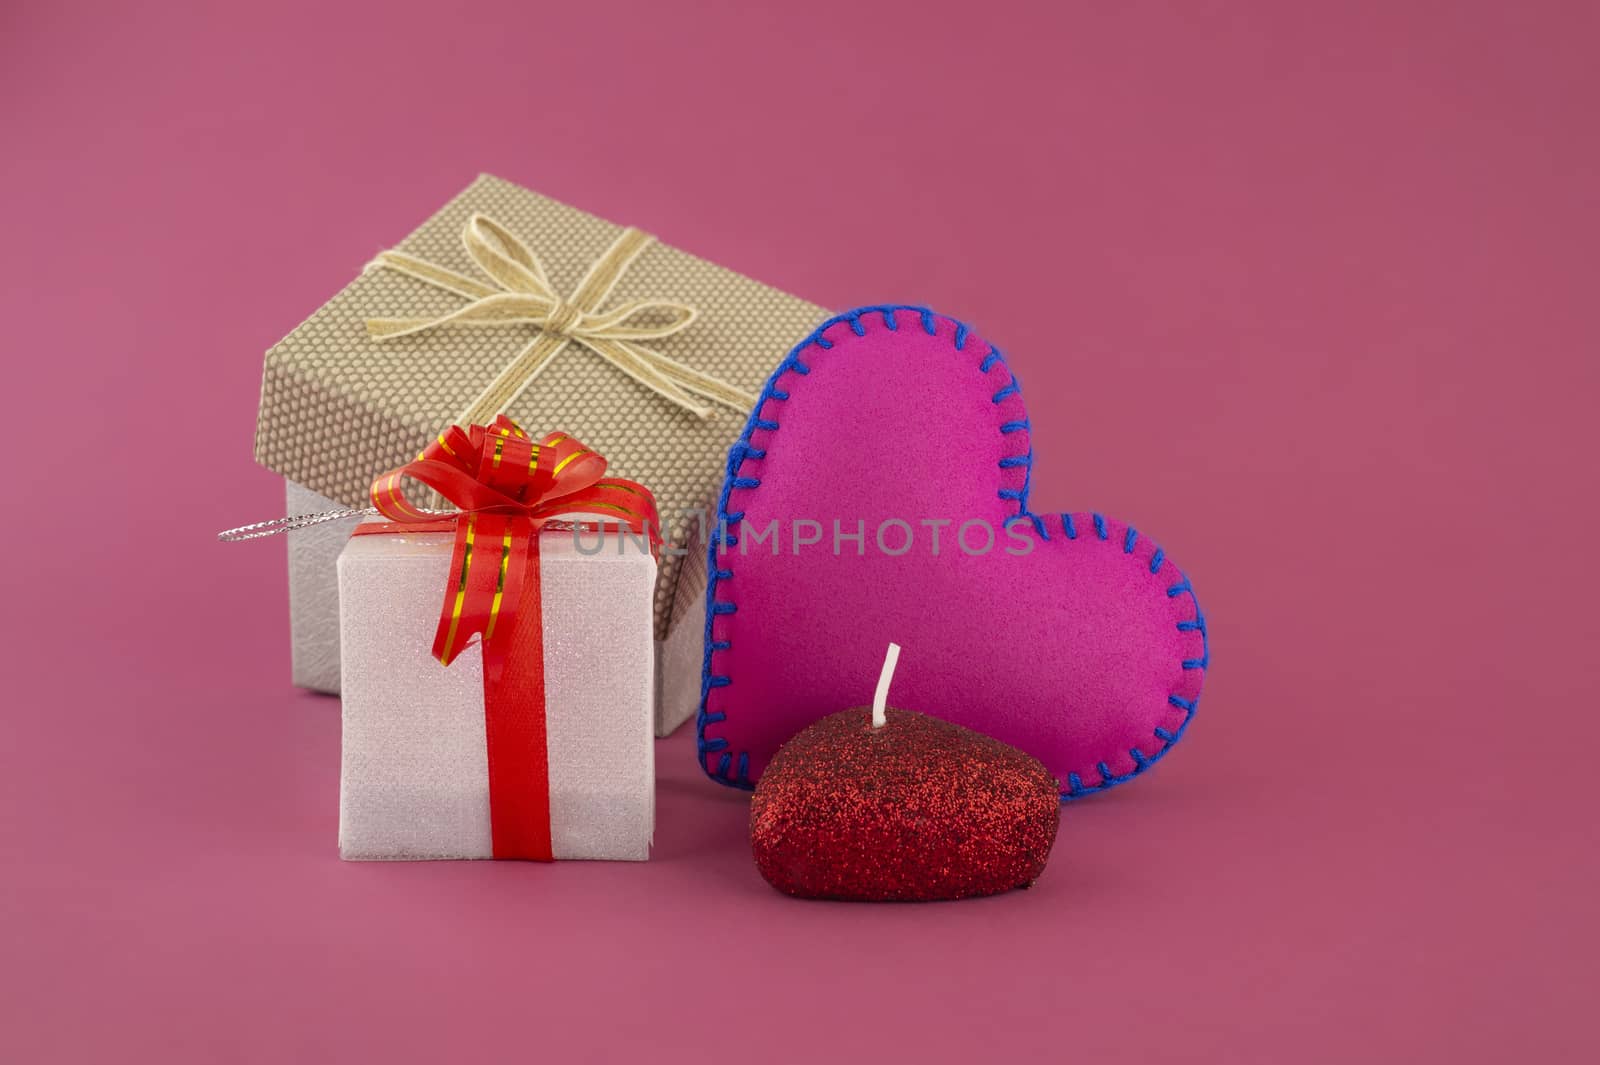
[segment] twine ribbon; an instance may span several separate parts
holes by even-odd
[[[630,300],[604,312],[600,309],[631,264],[648,248],[654,238],[634,228],[625,228],[593,264],[569,300],[557,295],[536,253],[501,224],[477,212],[466,221],[461,238],[471,262],[489,279],[487,283],[397,250],[382,251],[368,267],[391,269],[469,301],[454,311],[430,318],[378,318],[365,321],[370,337],[383,341],[443,328],[531,325],[539,331],[462,415],[461,425],[490,424],[571,341],[586,347],[646,387],[700,419],[712,416],[712,402],[746,413],[756,405],[757,397],[640,343],[674,336],[688,328],[698,314],[692,306],[667,299]]]
[[[371,484],[371,503],[390,522],[358,525],[356,535],[455,530],[455,543],[432,653],[447,667],[475,635],[481,638],[493,857],[544,860],[552,859],[547,744],[542,610],[538,538],[541,528],[564,516],[601,516],[605,526],[647,535],[653,553],[660,543],[654,498],[648,489],[632,481],[604,477],[606,460],[565,433],[551,433],[535,443],[511,418],[500,415],[489,425],[451,426],[410,463],[380,476]],[[406,477],[422,482],[462,509],[446,517],[414,507],[400,491]]]

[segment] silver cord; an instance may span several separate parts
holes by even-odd
[[[380,513],[375,506],[361,509],[345,509],[290,516],[243,526],[219,532],[216,537],[222,542],[238,542],[268,537],[347,518],[372,516]],[[593,527],[610,528],[616,523],[601,519],[596,522],[577,522],[566,520],[548,520],[542,523],[542,528],[548,531],[571,531]],[[452,510],[420,510],[423,515],[439,518],[454,518],[463,512]]]
[[[361,517],[378,514],[376,506],[362,509],[344,509],[284,517],[230,529],[217,534],[218,540],[224,542],[236,542],[262,538],[352,517]]]

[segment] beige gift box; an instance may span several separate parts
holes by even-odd
[[[656,495],[664,541],[654,599],[657,733],[664,735],[695,713],[699,698],[704,626],[705,557],[694,541],[714,506],[729,448],[743,428],[744,412],[719,404],[704,418],[648,385],[649,371],[624,372],[625,358],[605,359],[581,339],[570,339],[529,379],[517,376],[544,330],[526,319],[459,323],[376,337],[368,322],[389,319],[438,322],[462,308],[471,298],[398,269],[368,268],[266,354],[256,440],[256,461],[285,477],[287,514],[365,506],[372,477],[414,459],[424,443],[449,424],[506,413],[533,432],[568,431],[610,460],[609,474],[642,482]],[[688,327],[643,343],[685,375],[704,374],[752,398],[790,347],[829,315],[819,307],[659,242],[634,239],[632,255],[599,305],[585,308],[597,317],[637,301],[665,301],[695,309]],[[501,289],[477,267],[463,242],[464,228],[475,215],[491,219],[539,257],[554,296],[583,303],[593,267],[630,238],[622,227],[485,174],[394,247],[404,256]],[[339,691],[339,616],[336,560],[355,519],[288,536],[294,679],[301,687]],[[571,309],[562,301],[551,317],[571,326]],[[545,336],[545,354],[561,337]]]

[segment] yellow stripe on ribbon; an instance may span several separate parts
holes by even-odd
[[[559,475],[565,467],[578,458],[584,455],[592,454],[591,449],[583,448],[574,452],[561,460],[554,468],[552,472],[552,476]]]
[[[621,491],[638,496],[651,495],[648,491],[636,486],[612,480],[601,482],[600,487],[608,489]]]
[[[401,475],[397,472],[392,472],[373,484],[371,492],[371,500],[374,506],[391,518],[399,517],[409,520],[425,519],[426,515],[411,505],[400,493]]]
[[[476,514],[468,513],[462,564],[458,579],[457,590],[452,610],[450,625],[439,658],[443,664],[448,665],[453,656],[454,643],[463,611],[474,544]]]
[[[598,501],[587,501],[578,505],[576,509],[587,510],[602,509],[612,511],[631,517],[640,517],[639,511],[617,504]]]
[[[502,552],[496,589],[491,605],[489,618],[484,636],[485,642],[492,638],[500,611],[507,579],[513,539],[511,524],[508,524],[502,541]]]

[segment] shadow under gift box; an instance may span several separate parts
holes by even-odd
[[[369,319],[441,315],[460,309],[465,299],[387,269],[366,269],[266,354],[256,445],[256,461],[285,477],[288,515],[365,506],[372,476],[410,461],[440,426],[463,421],[463,414],[540,331],[525,325],[440,329],[378,341],[368,334]],[[685,512],[713,513],[728,454],[746,422],[743,410],[719,409],[705,421],[685,413],[574,340],[503,408],[520,423],[540,431],[558,425],[608,457],[611,474],[649,484],[666,527],[654,602],[658,697],[655,728],[663,736],[694,715],[699,704],[707,575],[699,522]],[[605,311],[635,300],[675,299],[699,313],[689,328],[650,345],[679,362],[754,396],[788,349],[829,315],[821,308],[656,240],[633,259],[601,306]],[[539,256],[560,295],[569,297],[624,227],[485,174],[394,246],[397,250],[468,276],[479,276],[462,243],[463,226],[476,212],[497,219]],[[288,536],[293,679],[301,687],[338,693],[341,674],[335,563],[353,521],[331,523]]]
[[[493,858],[481,645],[474,641],[447,668],[431,653],[454,544],[450,533],[394,533],[351,537],[337,559],[342,647],[343,726],[339,846],[345,860]],[[629,535],[548,529],[539,538],[552,851],[556,859],[645,860],[654,827],[653,672],[652,596],[658,568],[647,547]]]

